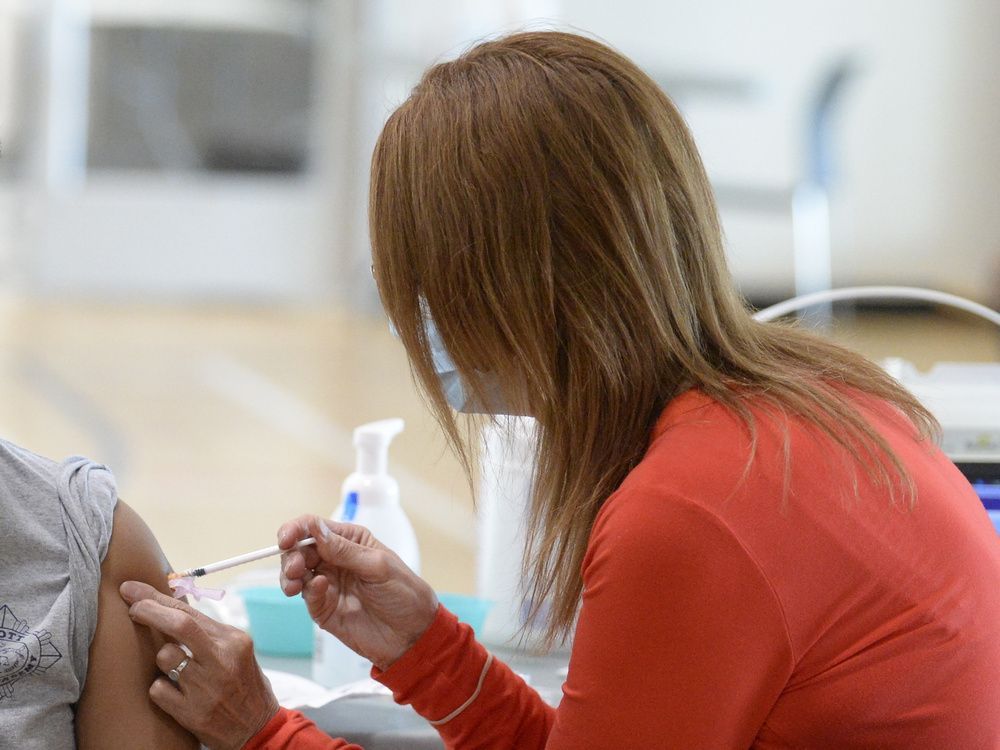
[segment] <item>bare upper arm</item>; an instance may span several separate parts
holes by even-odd
[[[77,709],[75,722],[78,747],[82,750],[105,748],[155,748],[166,750],[198,748],[198,741],[152,703],[148,694],[149,687],[158,674],[154,656],[163,643],[162,637],[146,628],[134,624],[128,616],[128,607],[119,596],[119,585],[126,580],[142,581],[168,593],[167,578],[169,566],[154,536],[139,516],[123,502],[119,502],[114,513],[113,532],[102,570],[98,607],[98,624],[90,650],[87,678]]]

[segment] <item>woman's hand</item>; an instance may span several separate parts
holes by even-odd
[[[282,556],[281,586],[288,596],[302,594],[313,620],[383,671],[413,645],[433,622],[439,604],[433,589],[403,563],[397,555],[376,540],[366,528],[357,525],[327,521],[315,516],[303,516],[282,526],[278,533],[279,546],[287,551]],[[316,537],[316,544],[293,550],[295,543],[310,536]]]
[[[160,675],[148,690],[151,700],[212,750],[228,750],[240,748],[262,728],[278,711],[278,703],[254,656],[252,639],[241,630],[222,624],[143,583],[128,580],[120,588],[121,597],[130,605],[129,615],[134,622],[153,628],[177,642],[164,645],[157,654],[157,666],[165,674],[176,668],[187,658],[188,662],[177,676],[176,682]],[[192,652],[189,658],[178,644],[183,644]]]

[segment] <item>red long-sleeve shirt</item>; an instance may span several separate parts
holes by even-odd
[[[757,411],[758,451],[746,475],[751,440],[743,424],[726,409],[695,390],[674,400],[660,417],[647,455],[599,512],[583,565],[585,588],[562,704],[553,710],[503,664],[495,660],[474,703],[438,729],[449,748],[580,750],[584,748],[925,748],[1000,749],[1000,541],[969,484],[937,449],[915,439],[912,427],[887,406],[863,401],[867,416],[905,464],[918,490],[915,508],[870,483],[859,468],[799,419],[781,425]],[[468,629],[442,608],[422,640],[377,678],[427,719],[446,717],[474,693],[487,655]],[[359,749],[329,738],[295,712],[281,711],[247,747],[251,750]],[[786,475],[782,429],[788,427],[790,458]]]

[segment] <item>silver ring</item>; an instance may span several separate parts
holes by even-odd
[[[189,663],[191,657],[185,657],[177,666],[168,672],[168,676],[170,680],[176,683],[178,682],[182,671],[184,670]]]
[[[193,654],[191,650],[184,644],[178,643],[179,648],[182,650],[188,659],[193,658]]]

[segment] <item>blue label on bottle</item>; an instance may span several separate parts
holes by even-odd
[[[358,492],[349,492],[345,499],[344,509],[341,520],[345,522],[352,522],[357,514],[358,504]]]

